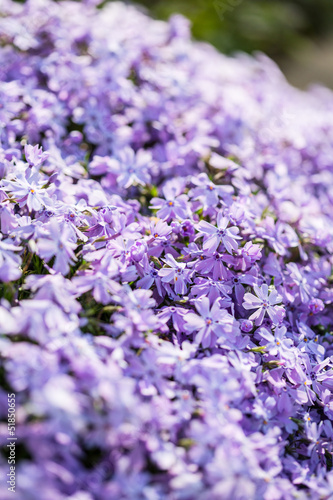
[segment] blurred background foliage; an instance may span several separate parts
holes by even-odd
[[[233,53],[239,51],[244,51],[250,53],[261,51],[267,54],[277,62],[291,82],[301,87],[305,87],[312,82],[317,82],[325,84],[333,88],[333,0],[136,0],[136,2],[145,6],[155,18],[166,19],[173,13],[181,13],[191,20],[193,36],[198,39],[207,41],[211,43],[224,53]]]

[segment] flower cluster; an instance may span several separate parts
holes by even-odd
[[[16,393],[17,413],[16,499],[21,500],[283,500],[330,499],[333,491],[333,336],[332,276],[333,254],[333,94],[319,87],[304,93],[289,86],[275,65],[264,56],[227,58],[207,45],[192,42],[187,21],[176,15],[168,23],[152,20],[134,8],[120,3],[29,1],[23,4],[2,0],[0,8],[0,268],[1,444],[1,478],[7,477],[6,393]],[[5,500],[13,497],[2,478],[0,496]]]

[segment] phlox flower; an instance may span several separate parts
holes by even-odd
[[[22,262],[21,257],[16,253],[21,251],[22,247],[15,245],[11,239],[9,238],[2,240],[0,238],[0,281],[7,282],[16,280],[21,277],[22,272],[20,268],[21,262]]]
[[[173,15],[168,23],[154,21],[125,2],[32,0],[24,1],[0,0],[0,343],[1,361],[0,408],[7,414],[7,393],[16,393],[16,424],[20,448],[16,489],[18,499],[49,500],[129,499],[134,500],[299,500],[332,498],[333,404],[333,296],[332,277],[333,253],[333,92],[322,88],[307,93],[291,87],[268,57],[225,57],[206,45],[193,44],[187,19]],[[7,459],[0,460],[3,477],[8,473]]]
[[[171,254],[167,254],[167,256],[163,260],[169,267],[165,267],[159,270],[159,275],[163,283],[172,283],[174,286],[175,293],[182,295],[187,292],[187,285],[190,281],[190,277],[193,271],[186,269],[186,264],[177,262]]]
[[[192,184],[196,186],[190,191],[189,195],[192,199],[200,201],[204,210],[206,210],[211,207],[216,207],[223,198],[230,199],[230,195],[234,192],[234,188],[229,185],[217,185],[212,182],[209,178],[206,173],[202,173],[197,176],[191,179]]]
[[[282,326],[275,329],[273,333],[266,328],[261,328],[257,331],[260,336],[263,340],[260,345],[265,345],[267,351],[270,355],[274,356],[278,355],[281,360],[290,364],[291,362],[297,360],[293,348],[293,342],[290,338],[286,338],[286,334],[287,330],[285,326]]]
[[[30,290],[35,294],[33,299],[42,300],[50,300],[59,306],[67,313],[78,313],[81,309],[81,304],[75,299],[79,293],[79,291],[75,285],[74,281],[71,281],[65,278],[60,274],[52,275],[41,275],[31,274],[26,278],[24,288]]]
[[[123,331],[128,335],[132,335],[137,332],[146,332],[150,330],[158,329],[161,325],[160,321],[154,313],[152,309],[156,303],[152,297],[152,291],[150,290],[140,289],[132,290],[126,287],[117,295],[113,297],[113,300],[123,306],[123,310],[121,313],[117,313],[113,315],[115,327],[122,333]]]
[[[116,294],[120,291],[121,287],[114,279],[119,274],[119,266],[115,259],[111,257],[107,259],[103,259],[101,265],[97,265],[94,269],[86,271],[84,274],[74,277],[72,281],[73,284],[80,295],[92,289],[92,294],[95,300],[103,304],[109,304],[112,300],[112,294]]]
[[[181,185],[178,183],[174,183],[170,181],[161,189],[165,199],[159,198],[154,198],[151,200],[151,204],[150,208],[157,209],[157,217],[158,217],[164,220],[169,220],[173,218],[186,219],[189,217],[188,199],[187,195],[181,194]]]
[[[149,152],[140,149],[136,154],[130,147],[126,147],[118,154],[119,164],[119,174],[117,178],[117,183],[122,187],[126,189],[134,184],[146,185],[150,182],[151,178],[148,172],[148,168],[151,161],[151,156]]]
[[[74,251],[77,247],[76,243],[73,239],[73,232],[69,226],[65,223],[61,225],[53,218],[50,223],[44,226],[44,229],[37,241],[37,254],[48,263],[55,256],[55,260],[53,266],[54,270],[64,275],[68,274],[71,265],[75,264],[76,258]]]
[[[165,254],[170,253],[175,257],[179,255],[174,248],[174,243],[171,234],[172,230],[167,223],[160,219],[154,219],[150,226],[150,233],[151,235],[148,241],[148,254],[153,256],[158,257],[164,252]]]
[[[155,285],[159,294],[162,298],[165,294],[161,281],[161,277],[159,275],[158,269],[155,268],[153,264],[149,262],[147,256],[143,260],[143,266],[144,276],[138,280],[136,284],[137,288],[147,289],[148,291],[155,283]]]
[[[238,250],[235,260],[234,268],[244,271],[251,266],[257,261],[260,260],[262,255],[259,245],[253,243],[249,241],[242,248]]]
[[[238,304],[242,303],[245,291],[243,284],[244,285],[249,285],[253,286],[254,284],[258,284],[258,280],[255,274],[252,270],[250,272],[242,274],[235,274],[228,282],[229,286],[234,290],[236,299]]]
[[[205,252],[202,252],[199,257],[199,259],[195,262],[193,266],[196,271],[203,274],[207,274],[212,272],[213,280],[226,280],[231,277],[231,273],[228,268],[224,264],[224,262],[227,262],[227,256],[220,252],[215,252],[211,255],[205,256]]]
[[[264,284],[260,287],[253,284],[253,288],[256,295],[249,293],[245,293],[244,298],[243,306],[245,310],[257,309],[249,318],[249,320],[254,320],[257,326],[261,325],[266,314],[266,312],[274,324],[279,324],[283,319],[285,311],[283,307],[276,305],[282,301],[282,297],[278,293],[276,289],[269,291],[268,284]]]
[[[152,241],[153,241],[160,238],[167,237],[169,236],[172,230],[171,229],[167,223],[160,219],[156,218],[154,218],[150,226],[150,230]]]
[[[190,333],[197,332],[195,336],[195,342],[202,345],[205,348],[212,347],[215,345],[217,338],[218,338],[232,332],[232,328],[234,321],[234,319],[225,309],[221,308],[220,299],[216,299],[212,306],[210,308],[210,302],[208,297],[204,297],[193,302],[199,314],[189,313],[184,317],[185,322],[184,329]]]
[[[30,167],[34,167],[36,168],[40,166],[49,156],[49,152],[43,152],[43,148],[39,148],[39,145],[32,146],[27,144],[24,148],[25,157]]]
[[[287,254],[287,249],[299,246],[299,239],[296,233],[293,228],[289,225],[280,221],[274,222],[274,219],[271,217],[267,217],[263,222],[263,227],[258,227],[258,235],[267,240],[275,251],[277,253],[283,256]]]
[[[321,313],[324,309],[325,308],[324,304],[322,300],[317,298],[314,298],[313,300],[312,298],[308,304],[308,307],[310,311],[310,314],[317,314]]]
[[[223,216],[220,211],[217,218],[217,227],[206,221],[200,221],[197,228],[199,232],[199,236],[205,236],[203,244],[203,249],[211,255],[216,251],[221,242],[223,243],[227,251],[231,254],[233,251],[238,249],[238,242],[236,241],[242,238],[238,235],[239,231],[239,228],[235,226],[227,227],[229,223],[229,219]]]
[[[314,291],[313,287],[310,284],[305,273],[300,270],[296,263],[287,263],[286,266],[289,276],[293,284],[295,284],[298,288],[301,300],[303,303],[308,302],[310,298]]]
[[[217,298],[223,298],[224,307],[230,307],[232,304],[231,298],[227,296],[232,292],[231,287],[225,282],[218,280],[214,280],[209,277],[200,277],[195,280],[195,284],[192,286],[191,291],[192,294],[198,297],[207,296],[212,304]]]
[[[27,206],[30,212],[33,210],[38,211],[50,204],[50,200],[46,190],[41,188],[45,182],[41,181],[38,171],[28,170],[24,173],[20,172],[16,176],[14,180],[3,180],[4,189],[12,193],[13,197],[18,201],[20,207]]]

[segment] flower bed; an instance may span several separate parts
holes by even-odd
[[[207,45],[191,42],[187,20],[175,15],[168,23],[152,20],[134,8],[117,3],[96,7],[94,3],[32,1],[22,5],[6,0],[0,6],[0,171],[1,223],[0,258],[1,300],[0,313],[2,470],[1,499],[13,498],[5,475],[16,473],[15,498],[25,500],[247,500],[330,499],[333,492],[332,450],[333,388],[332,306],[333,202],[333,94],[319,87],[305,93],[290,87],[272,61],[263,56],[226,58]],[[9,473],[7,418],[7,394],[15,395],[15,467]]]

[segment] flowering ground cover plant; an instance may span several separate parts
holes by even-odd
[[[16,394],[16,498],[20,500],[251,500],[331,499],[333,495],[333,399],[333,289],[333,93],[320,87],[305,93],[290,87],[274,64],[264,56],[227,58],[207,45],[191,42],[187,20],[176,15],[167,23],[152,20],[134,8],[119,3],[103,4],[31,0],[22,5],[2,0],[0,12],[0,187],[1,209],[0,273],[1,285],[0,325],[1,379],[1,499],[14,497],[8,489],[7,394]]]

